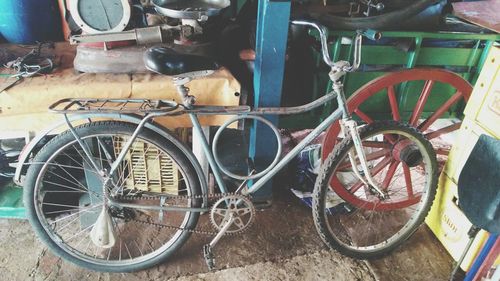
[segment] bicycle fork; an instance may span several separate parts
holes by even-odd
[[[342,111],[342,118],[340,122],[341,129],[344,136],[350,135],[354,144],[355,151],[350,151],[348,155],[353,171],[362,183],[376,191],[380,197],[385,200],[386,196],[382,189],[376,184],[370,172],[367,162],[366,156],[362,146],[362,142],[357,127],[357,123],[352,117],[348,110],[344,92],[343,85],[340,79],[345,73],[333,69],[330,73],[330,77],[333,83],[333,89],[336,94],[338,105]],[[357,155],[363,172],[362,176],[359,171],[355,156]]]

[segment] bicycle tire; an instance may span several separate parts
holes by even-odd
[[[438,174],[436,156],[430,143],[420,132],[408,125],[393,121],[378,121],[360,128],[359,134],[367,150],[369,141],[376,135],[394,137],[399,134],[397,144],[415,145],[422,160],[412,171],[408,167],[410,177],[425,178],[421,192],[417,191],[419,186],[408,184],[404,172],[407,196],[405,199],[403,188],[393,187],[398,183],[398,177],[394,178],[395,172],[390,176],[388,185],[385,180],[389,172],[383,178],[378,174],[386,169],[376,171],[379,164],[388,156],[391,161],[396,152],[393,147],[380,162],[369,162],[374,179],[389,195],[387,199],[381,199],[374,195],[373,190],[362,184],[363,189],[359,188],[355,189],[356,184],[348,185],[344,183],[335,187],[346,186],[344,193],[337,192],[333,195],[331,184],[348,176],[347,172],[352,173],[352,167],[349,162],[345,160],[354,145],[351,137],[346,137],[330,154],[322,166],[315,187],[313,195],[313,217],[316,228],[321,238],[327,246],[353,258],[366,259],[382,256],[388,253],[406,241],[420,226],[428,213],[436,194]],[[396,169],[400,166],[409,165],[406,161],[403,165],[397,164]],[[351,181],[361,183],[354,176]],[[357,197],[346,196],[348,193]],[[408,187],[412,190],[411,196]],[[413,213],[413,208],[418,208]],[[395,204],[389,204],[391,200]]]
[[[147,226],[134,220],[141,216],[148,219],[178,221],[181,228],[194,229],[197,224],[200,214],[196,212],[186,212],[180,215],[175,212],[158,211],[158,219],[153,211],[148,211],[123,208],[120,215],[112,215],[114,225],[119,241],[119,251],[117,243],[109,250],[106,261],[98,248],[99,256],[90,257],[86,248],[83,252],[71,242],[72,236],[66,240],[64,232],[57,232],[58,223],[52,216],[61,216],[80,207],[85,193],[75,191],[74,185],[79,188],[84,183],[76,169],[80,154],[74,153],[78,148],[75,138],[69,130],[55,137],[41,149],[34,158],[27,174],[24,189],[24,202],[26,213],[36,235],[56,255],[79,266],[96,271],[113,272],[130,272],[149,268],[165,261],[187,241],[191,233],[184,230],[165,230],[153,225]],[[143,129],[139,134],[130,153],[135,153],[136,144],[147,147],[146,153],[157,153],[156,158],[164,160],[167,155],[176,166],[178,174],[184,178],[177,180],[184,188],[182,192],[191,196],[201,195],[200,181],[197,173],[185,154],[173,143],[151,130]],[[104,147],[108,145],[106,137],[113,137],[113,146],[118,138],[125,143],[125,137],[133,134],[136,126],[130,123],[114,121],[99,121],[75,127],[75,131],[85,142],[90,143],[93,136],[99,142],[97,151],[104,153]],[[82,230],[85,220],[85,226],[96,222],[89,205],[86,210],[80,209],[75,213],[78,218],[76,223]],[[132,165],[129,169],[124,167],[115,185],[130,185],[129,180],[137,166]],[[90,181],[87,177],[88,168],[82,155],[81,166],[87,183],[86,188],[90,190]],[[186,206],[198,208],[202,204],[200,199],[186,199]],[[44,203],[51,204],[54,199],[61,211],[48,212]],[[99,210],[97,195],[87,191],[89,198],[94,196],[94,205]],[[65,192],[63,196],[49,195],[59,190]],[[86,232],[77,238],[84,240]],[[69,174],[61,174],[62,170],[69,171]],[[58,186],[54,183],[53,179],[58,179]],[[127,247],[128,239],[134,239]],[[107,163],[101,160],[102,168]],[[66,220],[67,225],[75,224]],[[91,240],[87,236],[89,248]],[[62,205],[71,206],[66,209]],[[132,257],[136,253],[141,256]],[[71,195],[70,190],[77,195]],[[178,186],[178,193],[182,191]],[[60,184],[66,186],[59,188]]]
[[[330,28],[337,29],[346,29],[350,30],[363,29],[383,29],[395,24],[399,24],[404,21],[421,12],[427,8],[441,1],[439,0],[419,0],[411,4],[406,8],[375,16],[355,18],[336,16],[326,14],[310,13],[310,16]]]

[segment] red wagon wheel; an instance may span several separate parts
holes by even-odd
[[[450,71],[439,69],[412,69],[387,74],[369,82],[359,89],[347,100],[348,110],[367,123],[372,123],[375,118],[361,110],[361,104],[370,104],[370,98],[374,96],[386,95],[393,120],[406,122],[421,131],[430,140],[441,161],[448,156],[449,147],[440,147],[435,141],[437,137],[454,131],[460,128],[461,122],[455,123],[438,129],[429,127],[461,100],[467,101],[472,91],[472,86],[460,76]],[[411,115],[403,121],[396,94],[396,87],[401,84],[412,81],[425,81],[422,90],[413,94],[419,95]],[[370,160],[375,160],[383,158],[376,166],[371,169],[372,173],[385,173],[384,179],[392,180],[394,174],[403,175],[407,186],[412,186],[412,178],[406,166],[392,161],[385,161],[388,153],[393,155],[394,151],[383,153],[378,152],[365,155]],[[425,119],[421,119],[422,113],[434,86],[439,82],[450,86],[455,89],[455,93],[441,104],[438,108]],[[339,122],[335,122],[328,130],[323,142],[322,159],[325,160],[336,145],[342,140],[339,136],[340,130]],[[358,190],[358,186],[350,187],[333,177],[329,184],[335,192],[349,202],[355,197],[355,201],[364,200],[349,190]],[[384,210],[395,209],[411,205],[419,200],[418,194],[409,194],[405,197],[401,197],[397,202],[380,203],[377,208]],[[440,93],[435,91],[433,95]],[[391,142],[389,137],[386,141]]]

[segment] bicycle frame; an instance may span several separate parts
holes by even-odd
[[[226,115],[249,116],[276,115],[285,115],[303,113],[314,109],[331,100],[336,96],[339,104],[345,103],[345,98],[343,98],[343,93],[339,94],[330,93],[319,99],[303,106],[281,108],[275,107],[260,108],[252,110],[247,106],[241,106],[231,107],[228,111],[228,107],[206,106],[196,106],[191,109],[171,110],[164,112],[154,112],[146,114],[138,124],[136,129],[112,164],[110,169],[106,174],[100,173],[103,180],[103,187],[106,186],[122,160],[141,130],[145,129],[146,125],[152,118],[163,116],[174,116],[182,114],[188,114],[193,125],[193,129],[201,134],[202,128],[197,115]],[[255,182],[249,190],[241,190],[243,195],[251,194],[257,191],[296,156],[305,147],[325,130],[333,123],[341,119],[343,113],[342,106],[341,106],[320,124],[305,138],[295,147],[288,153],[262,177]],[[207,139],[202,136],[201,143],[204,154],[208,161],[221,192],[226,193],[228,192],[219,166],[216,162],[213,154]],[[66,115],[72,111],[64,111],[65,119],[69,129],[86,155],[89,162],[95,169],[99,170],[97,164],[90,155],[89,150],[72,125],[70,120]],[[167,211],[187,211],[202,212],[208,210],[205,208],[156,207],[155,208]],[[133,204],[125,204],[110,199],[110,203],[116,205],[133,208],[138,207]],[[62,100],[50,107],[54,112],[60,104],[66,102],[73,102],[73,100]],[[176,104],[170,102],[172,106],[177,108]],[[105,116],[107,114],[100,112],[101,116]],[[104,187],[102,191],[109,192]],[[145,208],[141,204],[140,208]]]
[[[256,192],[284,167],[306,147],[310,143],[324,131],[333,123],[339,120],[342,116],[342,109],[340,108],[331,114],[311,132],[296,146],[289,152],[267,173],[253,184],[252,187],[247,190],[242,190],[242,194],[246,195]],[[209,145],[206,139],[202,138],[201,144],[202,144],[204,153],[214,174],[216,180],[222,192],[227,192],[223,179],[222,179],[219,167],[216,163]],[[195,130],[202,136],[201,132],[202,129],[196,114],[189,114]],[[264,115],[264,113],[250,113],[249,115]],[[266,111],[266,107],[261,109],[262,111]],[[271,108],[267,108],[267,109],[273,110]]]

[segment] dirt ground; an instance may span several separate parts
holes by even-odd
[[[194,235],[170,261],[149,270],[126,274],[115,274],[92,272],[63,261],[46,249],[35,237],[27,221],[0,219],[0,270],[2,274],[1,280],[121,280],[125,281],[174,280],[190,281],[199,280],[396,280],[448,280],[453,261],[425,225],[407,242],[392,254],[382,259],[367,261],[356,260],[345,257],[334,251],[327,250],[318,236],[314,227],[310,210],[290,194],[284,193],[275,199],[272,207],[263,211],[258,211],[256,221],[250,230],[239,236],[225,237],[215,249],[217,271],[208,273],[201,251],[202,245],[208,242],[211,237]]]

